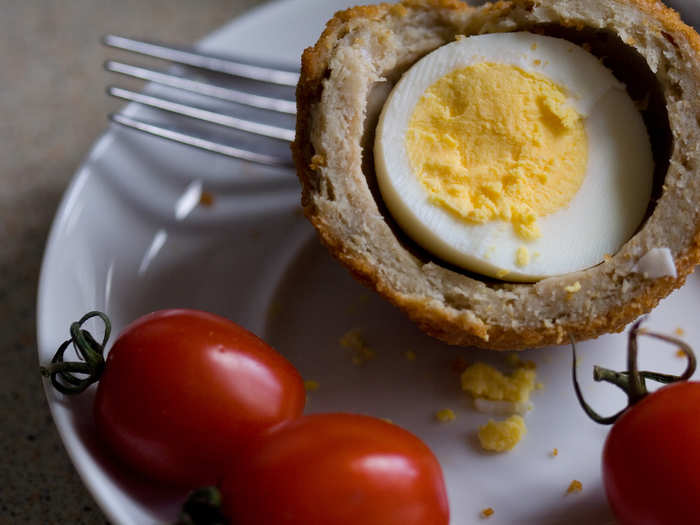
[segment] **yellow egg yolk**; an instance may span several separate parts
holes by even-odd
[[[484,363],[477,362],[465,369],[460,376],[462,389],[476,398],[480,398],[499,401],[522,402],[528,401],[531,392],[534,388],[536,375],[534,369],[518,368],[510,375],[505,375],[493,367]]]
[[[406,135],[406,148],[412,169],[427,191],[432,201],[467,221],[474,223],[502,220],[511,223],[516,233],[525,240],[540,237],[537,218],[551,213],[567,205],[581,186],[586,171],[587,157],[587,140],[583,117],[567,103],[565,89],[542,75],[527,72],[515,66],[495,63],[481,63],[456,70],[442,77],[429,87],[416,105]]]
[[[478,437],[481,445],[483,449],[496,452],[504,452],[512,449],[527,434],[527,429],[524,421],[522,417],[518,415],[514,415],[503,421],[499,421],[489,420],[487,424],[479,428]]]

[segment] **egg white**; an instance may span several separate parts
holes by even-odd
[[[649,137],[640,114],[624,87],[596,57],[566,40],[521,32],[472,36],[443,46],[423,58],[407,71],[391,92],[383,108],[376,131],[374,154],[379,188],[389,210],[402,229],[421,246],[447,262],[484,275],[515,281],[534,281],[550,276],[582,270],[601,262],[606,254],[613,254],[634,234],[645,214],[652,193],[653,161]],[[476,224],[465,221],[429,200],[429,195],[412,170],[406,148],[406,134],[414,108],[425,91],[437,80],[452,71],[483,62],[491,62],[516,66],[528,72],[543,75],[567,90],[568,101],[585,119],[585,128],[588,139],[588,158],[585,179],[567,207],[537,219],[542,236],[530,242],[518,237],[509,223],[498,221]],[[515,252],[521,246],[527,246],[531,262],[522,268],[515,263]]]

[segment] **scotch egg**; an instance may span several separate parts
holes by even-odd
[[[684,283],[700,259],[700,36],[662,3],[643,0],[509,0],[473,6],[457,0],[403,0],[394,4],[360,6],[335,14],[315,45],[304,51],[297,93],[296,138],[291,148],[302,189],[302,208],[325,246],[356,278],[402,310],[422,331],[449,344],[508,350],[557,345],[619,331]],[[475,114],[446,134],[447,126],[432,121],[464,107]],[[496,96],[482,95],[481,84],[496,84]],[[505,121],[508,140],[491,140]],[[463,187],[465,172],[478,175],[475,185]],[[495,167],[499,168],[489,184],[479,180]],[[491,111],[503,111],[505,118],[479,117]],[[500,44],[512,39],[518,46]]]
[[[594,55],[566,40],[524,32],[479,35],[463,38],[439,48],[411,66],[394,88],[384,106],[376,132],[374,156],[379,187],[387,207],[404,232],[429,252],[463,269],[498,279],[526,281],[582,270],[601,262],[605,254],[614,253],[632,236],[645,215],[652,190],[654,166],[650,142],[642,117],[624,87]]]

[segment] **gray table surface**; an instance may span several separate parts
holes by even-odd
[[[106,126],[106,114],[119,106],[104,95],[104,85],[114,79],[100,69],[104,59],[116,54],[99,46],[100,35],[110,32],[149,37],[180,43],[191,43],[262,0],[0,0],[0,374],[0,524],[105,523],[104,517],[83,486],[68,459],[53,424],[40,383],[35,346],[35,299],[42,252],[53,216],[66,185],[100,131]]]

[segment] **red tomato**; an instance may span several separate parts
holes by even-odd
[[[94,410],[98,433],[118,458],[140,472],[162,482],[192,487],[216,483],[220,478],[225,458],[245,446],[261,432],[271,426],[300,415],[305,403],[305,390],[300,375],[288,361],[256,336],[228,320],[208,313],[190,310],[165,310],[144,316],[128,326],[115,342],[108,356],[104,373],[99,382]]]
[[[300,418],[271,429],[242,457],[232,457],[233,465],[222,486],[224,513],[237,525],[267,524],[330,525],[445,525],[449,522],[448,502],[440,465],[428,447],[412,434],[395,425],[367,416],[344,414],[319,414]]]
[[[662,388],[639,401],[619,418],[608,435],[603,452],[603,478],[607,495],[612,508],[621,525],[682,524],[699,523],[700,516],[700,382],[679,382]]]

